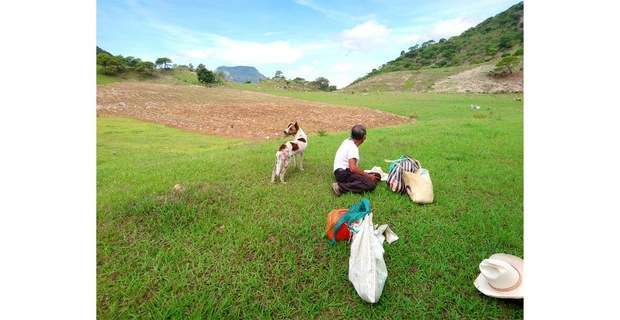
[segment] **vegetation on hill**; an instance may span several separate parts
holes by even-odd
[[[131,56],[113,55],[105,50],[97,46],[97,83],[106,83],[130,80],[141,80],[162,81],[170,80],[170,74],[174,76],[183,82],[188,82],[194,84],[198,84],[208,80],[211,83],[223,82],[221,77],[208,70],[201,63],[202,68],[194,69],[193,64],[185,65],[180,65],[174,64],[170,58],[164,57],[157,58],[155,62],[148,61],[144,61],[140,58]],[[199,71],[202,71],[202,77],[200,77]],[[212,76],[207,73],[213,73]]]
[[[505,62],[495,70],[495,74],[502,74],[512,71],[520,62],[520,58],[523,54],[523,1],[501,13],[484,21],[475,27],[468,29],[460,35],[446,40],[442,38],[437,42],[431,40],[410,47],[407,52],[402,51],[399,57],[373,70],[365,76],[355,80],[353,84],[381,74],[398,71],[409,71],[430,68],[437,68],[454,67],[466,65],[475,65],[496,60],[510,56],[514,57]]]
[[[186,65],[173,64],[171,59],[164,57],[158,58],[155,63],[131,56],[113,55],[97,46],[97,83],[101,84],[125,81],[147,81],[160,82],[217,85],[228,83],[239,82],[232,79],[226,79],[225,71],[231,71],[230,67],[219,67],[214,71],[208,70],[202,63],[195,69],[192,64]],[[336,91],[336,86],[330,85],[330,81],[324,77],[319,77],[313,81],[308,81],[303,78],[287,79],[280,71],[271,79],[261,74],[253,67],[241,67],[253,69],[258,74],[257,81],[247,80],[242,83],[260,83],[265,86],[277,88],[283,90],[316,91]]]

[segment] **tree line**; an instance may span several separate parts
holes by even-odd
[[[150,77],[154,76],[157,69],[164,71],[176,68],[186,68],[193,72],[195,71],[198,81],[205,84],[215,84],[223,82],[223,75],[217,75],[213,72],[207,69],[203,64],[199,64],[196,70],[191,63],[188,65],[177,65],[172,63],[172,60],[166,57],[157,58],[155,62],[147,61],[131,56],[113,55],[97,46],[97,65],[101,66],[103,74],[119,75],[129,71],[133,71],[143,77]]]
[[[113,55],[97,46],[97,65],[101,66],[103,74],[118,75],[128,72],[133,71],[143,77],[153,77],[158,69],[164,72],[171,69],[184,68],[196,73],[197,80],[201,83],[209,85],[224,83],[225,79],[223,72],[216,73],[206,68],[205,64],[199,64],[195,69],[191,63],[188,65],[177,65],[172,63],[172,60],[166,57],[157,58],[155,62],[146,61],[132,56]],[[330,85],[330,81],[324,77],[319,77],[313,81],[308,81],[299,77],[288,81],[281,71],[277,70],[272,80],[283,82],[286,85],[297,84],[323,91],[332,91],[336,90],[336,86]]]
[[[336,85],[330,85],[330,81],[326,78],[321,76],[322,77],[318,77],[313,81],[308,81],[303,78],[299,77],[292,79],[286,79],[281,70],[277,70],[274,75],[273,80],[278,81],[283,81],[286,85],[297,84],[305,87],[309,87],[317,90],[326,91],[333,91],[337,90]]]

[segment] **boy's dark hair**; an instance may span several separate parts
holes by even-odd
[[[366,134],[366,128],[362,125],[358,124],[358,125],[353,126],[351,130],[351,138],[355,139],[356,140],[361,140]]]

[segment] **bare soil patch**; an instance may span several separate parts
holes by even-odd
[[[118,117],[131,118],[200,133],[251,139],[267,139],[282,138],[285,127],[291,122],[298,121],[302,129],[308,134],[348,131],[353,125],[360,123],[370,128],[392,125],[416,121],[409,118],[366,108],[357,108],[313,102],[259,93],[222,88],[208,88],[199,86],[128,82],[97,86],[97,117]]]
[[[500,77],[491,77],[486,74],[495,67],[491,65],[484,65],[448,77],[435,83],[431,88],[434,92],[481,93],[502,93],[523,92],[523,73],[519,71],[509,75]]]

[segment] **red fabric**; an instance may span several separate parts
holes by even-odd
[[[327,235],[330,240],[333,240],[333,229],[336,224],[342,215],[350,209],[336,209],[327,214],[326,225]],[[351,233],[349,229],[347,223],[343,223],[340,227],[336,234],[336,239],[337,241],[350,239]]]

